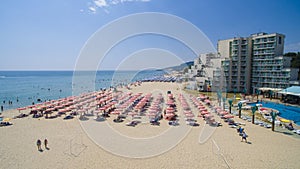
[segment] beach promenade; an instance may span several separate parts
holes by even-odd
[[[110,168],[152,168],[237,168],[241,169],[245,168],[298,168],[300,165],[299,157],[300,153],[300,139],[299,139],[252,124],[237,117],[233,117],[235,121],[246,123],[243,127],[248,135],[248,143],[242,142],[236,130],[232,128],[215,114],[214,115],[216,121],[222,122],[222,126],[216,127],[211,136],[204,143],[200,143],[199,139],[201,132],[207,125],[202,117],[197,117],[198,113],[194,107],[192,110],[199,126],[187,126],[182,118],[182,108],[178,98],[181,93],[186,98],[191,107],[193,107],[188,94],[181,90],[182,86],[176,83],[154,82],[145,82],[140,85],[134,86],[129,91],[125,88],[119,89],[124,92],[132,92],[132,95],[139,93],[147,94],[152,93],[156,97],[157,93],[161,93],[164,99],[167,100],[167,91],[171,91],[175,98],[176,107],[179,118],[179,126],[169,126],[167,119],[162,119],[159,126],[151,125],[146,120],[134,127],[124,125],[134,117],[129,116],[121,123],[114,123],[113,120],[116,116],[112,115],[103,122],[99,122],[95,121],[93,116],[87,116],[88,119],[84,121],[79,120],[79,116],[69,120],[63,120],[63,116],[51,119],[26,117],[18,119],[11,119],[13,125],[9,126],[0,127],[0,158],[1,168]],[[134,138],[149,138],[154,137],[169,130],[176,130],[181,125],[188,129],[185,137],[168,151],[146,158],[133,158],[120,156],[112,153],[100,145],[97,139],[102,140],[104,134],[100,127],[106,123],[113,129],[126,136]],[[36,140],[39,139],[44,140],[46,137],[49,142],[47,151],[42,145],[43,152],[37,151]],[[19,110],[9,110],[2,113],[5,118],[11,118],[19,114]],[[130,151],[134,149],[124,143],[124,149]],[[148,118],[142,116],[142,120]],[[216,104],[213,100],[211,104]],[[207,107],[208,111],[212,110]]]

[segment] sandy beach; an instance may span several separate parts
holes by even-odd
[[[216,127],[210,138],[203,143],[199,143],[199,139],[201,132],[206,126],[205,121],[199,117],[195,117],[200,126],[191,127],[186,125],[183,121],[179,121],[182,130],[188,129],[185,137],[168,151],[146,158],[133,158],[120,156],[112,153],[105,148],[101,147],[97,139],[102,140],[105,133],[101,133],[101,129],[96,129],[108,124],[111,128],[128,137],[139,138],[151,138],[170,130],[176,131],[176,126],[169,126],[167,120],[161,120],[160,126],[151,126],[145,119],[145,123],[139,124],[135,127],[126,126],[125,123],[129,122],[132,117],[127,117],[123,123],[116,123],[112,122],[115,116],[111,115],[106,122],[97,122],[91,117],[86,121],[81,121],[76,117],[70,120],[63,120],[63,117],[52,119],[26,117],[19,119],[12,119],[13,126],[0,127],[0,153],[0,160],[1,168],[109,168],[199,168],[277,168],[298,168],[300,164],[299,158],[300,152],[300,139],[286,135],[281,132],[273,132],[269,129],[264,128],[238,118],[234,116],[234,120],[245,123],[245,130],[249,136],[248,139],[249,143],[241,142],[241,137],[237,134],[236,129],[230,128],[228,124],[215,115],[216,120],[221,122],[223,126]],[[138,86],[134,87],[129,91],[133,93],[153,93],[153,97],[158,93],[162,93],[165,99],[167,91],[172,91],[176,99],[177,111],[180,115],[181,107],[177,99],[180,92],[188,99],[189,94],[186,94],[177,83],[148,82]],[[43,152],[37,151],[36,140],[39,139],[44,140],[46,137],[49,142],[49,151],[42,146]],[[9,110],[2,113],[2,116],[11,118],[19,114],[19,110]],[[130,151],[134,149],[124,143],[124,149]],[[117,140],[111,140],[111,145],[113,148],[113,142]],[[149,145],[149,149],[153,148]]]

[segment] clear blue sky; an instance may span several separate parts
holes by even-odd
[[[171,14],[185,19],[193,24],[205,33],[215,47],[219,39],[224,39],[239,36],[247,36],[253,33],[260,32],[272,33],[276,32],[285,34],[285,51],[300,51],[300,0],[224,0],[105,0],[99,0],[95,1],[91,0],[52,0],[48,1],[30,0],[17,0],[15,1],[2,1],[0,7],[0,19],[1,23],[0,32],[0,70],[71,70],[73,69],[81,49],[91,35],[103,26],[112,21],[126,15],[143,12],[159,12]],[[186,56],[180,56],[185,60],[193,60],[194,56],[183,49],[178,51],[178,44],[174,43],[174,51],[161,44],[162,49],[170,50],[174,53]],[[110,56],[110,60],[106,62],[104,69],[115,69],[113,56]],[[161,48],[156,42],[155,45],[147,45],[147,47]],[[121,59],[127,56],[117,56]],[[120,49],[126,50],[126,48],[121,46]],[[157,37],[153,37],[148,40],[154,39]]]

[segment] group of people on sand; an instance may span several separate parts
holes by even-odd
[[[43,151],[42,148],[42,141],[39,139],[38,139],[36,144],[37,144],[38,151]],[[49,150],[48,145],[48,140],[46,139],[44,139],[44,145],[45,149]]]

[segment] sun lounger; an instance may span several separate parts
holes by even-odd
[[[12,125],[12,123],[8,122],[2,122],[4,121],[0,122],[0,127]]]
[[[267,128],[271,128],[273,126],[269,124],[265,124],[264,127]]]
[[[198,123],[194,121],[187,121],[187,125],[194,126],[199,126],[199,123]]]
[[[118,123],[120,123],[124,121],[122,118],[118,117],[117,118],[113,120],[113,122]]]
[[[34,115],[31,117],[35,118],[39,118],[43,116],[40,114],[33,114]]]
[[[88,118],[82,115],[80,115],[79,120],[88,120]]]
[[[168,124],[174,126],[178,126],[179,124],[177,120],[172,120],[174,121],[169,121]]]
[[[17,116],[14,117],[16,118],[23,118],[29,116],[26,114],[22,113]]]
[[[126,123],[126,126],[130,126],[134,127],[141,122],[137,121],[132,121],[128,123]]]
[[[71,112],[70,115],[75,116],[79,114],[76,112]]]
[[[292,131],[293,129],[294,131],[294,127],[291,125],[284,124],[285,128],[287,128],[287,129]]]
[[[65,120],[73,119],[74,117],[70,115],[67,115],[67,116],[62,119]]]
[[[94,120],[100,122],[102,122],[106,120],[107,119],[103,116],[102,115],[95,117]]]

